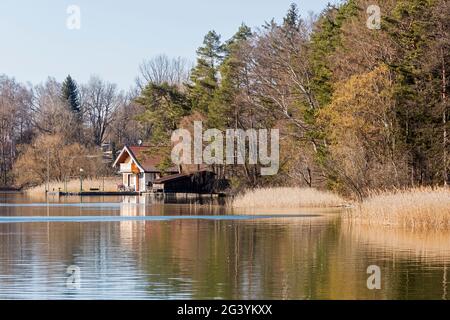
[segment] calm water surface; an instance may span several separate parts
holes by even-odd
[[[267,210],[230,213],[223,206],[194,203],[186,204],[166,204],[143,197],[105,197],[46,199],[32,198],[17,194],[0,194],[0,299],[417,299],[445,299],[449,298],[450,233],[422,233],[403,230],[390,230],[350,225],[341,219],[338,212],[306,210],[272,212]],[[382,273],[382,289],[372,291],[367,289],[367,268],[370,264],[380,266]],[[67,286],[68,266],[78,266],[80,273],[79,286]]]

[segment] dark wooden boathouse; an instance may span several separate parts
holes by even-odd
[[[214,172],[207,170],[203,170],[190,173],[184,173],[166,176],[161,178],[154,181],[152,186],[153,192],[176,193],[196,193],[201,194],[210,193],[214,193],[216,188],[217,184],[216,176]]]

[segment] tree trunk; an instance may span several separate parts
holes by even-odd
[[[447,80],[445,60],[444,49],[442,46],[440,52],[441,50],[442,74],[442,93],[443,113],[442,117],[443,121],[443,166],[444,164],[443,171],[443,176],[444,186],[448,186],[448,172],[447,165],[448,167],[447,144],[447,127],[446,129],[447,123],[447,97],[446,88]]]

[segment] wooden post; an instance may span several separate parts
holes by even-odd
[[[48,192],[50,187],[49,184],[49,165],[50,151],[51,150],[47,149],[47,177],[46,186],[45,190],[47,194]]]

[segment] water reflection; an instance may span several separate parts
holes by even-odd
[[[10,223],[0,224],[0,298],[117,299],[191,298],[264,299],[402,299],[422,298],[437,299],[447,298],[447,280],[443,275],[450,260],[445,243],[448,238],[425,239],[423,247],[414,249],[406,235],[362,229],[342,222],[335,212],[309,212],[302,217],[244,220],[199,220],[139,221],[107,222]],[[166,204],[146,197],[104,198],[103,203],[114,203],[118,206],[105,205],[102,209],[88,204],[102,203],[101,199],[83,199],[84,206],[0,207],[2,216],[34,215],[38,216],[53,215],[73,216],[81,215],[137,217],[144,216],[224,215],[230,213],[222,206],[204,203]],[[382,291],[371,291],[366,288],[367,267],[373,264],[379,265],[383,273]],[[66,288],[66,267],[77,264],[81,270],[81,289]],[[37,200],[17,197],[12,198],[11,203],[33,203]],[[388,239],[391,234],[398,234],[398,244]],[[61,203],[77,203],[72,199],[66,198]],[[442,251],[432,243],[441,244]],[[8,203],[8,198],[3,198],[3,203]],[[419,236],[417,243],[422,243]]]

